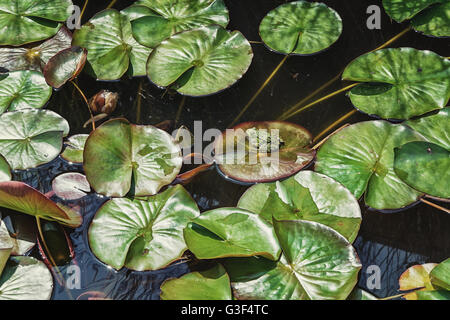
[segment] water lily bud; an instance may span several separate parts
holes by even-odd
[[[99,92],[94,96],[90,99],[89,104],[92,111],[92,112],[97,114],[100,113],[110,114],[115,110],[119,96],[117,93],[111,92],[106,90],[102,90]]]

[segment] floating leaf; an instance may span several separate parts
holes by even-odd
[[[53,289],[53,279],[51,274],[45,265],[45,264],[35,258],[23,256],[18,256],[10,258],[0,278],[0,300],[50,300]]]
[[[73,172],[64,173],[56,177],[52,182],[52,188],[56,195],[61,198],[65,200],[76,200],[81,198],[87,195],[91,190],[89,183],[84,175],[79,173]]]
[[[2,154],[14,170],[22,170],[36,167],[49,162],[56,158],[59,154],[62,148],[63,142],[63,138],[69,131],[69,126],[66,120],[57,114],[51,111],[43,110],[26,109],[18,111],[5,113],[0,116],[0,154]]]
[[[426,8],[433,4],[444,2],[446,0],[410,0],[406,1],[402,0],[383,0],[383,5],[385,10],[391,18],[398,22],[402,22],[412,18],[420,12]]]
[[[270,182],[291,176],[309,164],[314,158],[315,152],[309,147],[312,141],[312,136],[306,129],[295,124],[279,121],[271,121],[269,122],[246,122],[224,132],[222,136],[216,139],[215,146],[215,159],[219,166],[220,171],[228,178],[246,183],[259,182]]]
[[[354,106],[360,110],[371,115],[375,115],[387,119],[406,119],[445,107],[450,97],[450,61],[430,51],[422,51],[410,48],[397,48],[395,49],[383,49],[360,56],[348,65],[343,74],[343,80],[363,82],[351,90],[348,94]]]
[[[450,37],[450,2],[440,4],[436,5],[426,10],[415,16],[411,23],[414,29],[425,34],[426,35],[438,37]]]
[[[82,221],[82,217],[76,212],[60,206],[51,200],[47,198],[44,194],[22,182],[11,181],[0,183],[0,207],[4,207],[13,210],[52,221],[57,221],[70,227],[77,227],[81,225]]]
[[[187,248],[183,236],[183,230],[189,222],[199,214],[197,205],[182,186],[177,185],[157,195],[150,197],[145,200],[132,200],[125,198],[113,199],[104,204],[97,212],[89,228],[89,241],[92,252],[102,261],[118,270],[124,267],[139,271],[161,269],[178,259]]]
[[[11,178],[11,173],[9,165],[2,155],[0,155],[0,182],[10,181],[12,177]]]
[[[78,135],[74,135],[68,138],[66,142],[66,147],[61,155],[61,157],[67,161],[74,163],[82,163],[83,161],[83,156],[84,148],[86,141],[89,136],[90,135],[84,134],[80,134]]]
[[[61,22],[65,22],[70,16],[69,8],[73,5],[71,0],[57,0],[47,1],[25,0],[0,0],[0,29],[6,31],[1,33],[0,38],[0,45],[10,45],[17,46],[46,39],[56,34],[62,26]]]
[[[352,292],[348,297],[347,300],[360,300],[358,301],[365,300],[379,300],[375,296],[368,292],[359,288],[355,288]]]
[[[399,290],[404,291],[408,291],[417,289],[426,290],[434,290],[433,286],[430,279],[430,271],[438,264],[432,263],[426,264],[413,266],[409,268],[404,272],[402,274],[399,279]],[[417,292],[419,291],[414,291],[403,296],[406,300],[418,300]]]
[[[0,220],[0,276],[6,264],[13,249],[13,242],[5,225],[1,219]]]
[[[10,235],[11,239],[13,243],[13,249],[10,255],[24,255],[27,253],[35,246],[38,232],[37,231],[35,220],[30,216],[27,215],[10,213],[9,215],[2,217],[0,213],[0,215]]]
[[[450,291],[440,290],[434,290],[432,291],[418,291],[417,294],[418,300],[450,300]]]
[[[205,271],[199,272],[193,272],[185,275],[178,279],[170,279],[164,282],[161,287],[161,300],[232,300],[230,280],[224,268],[219,264],[214,267]]]
[[[328,226],[339,232],[351,242],[355,240],[358,233],[361,221],[361,214],[359,205],[357,201],[350,191],[334,180],[324,175],[310,171],[301,171],[294,176],[281,182],[265,184],[257,184],[248,189],[239,200],[238,207],[260,214],[265,220],[271,223],[273,219],[278,220],[302,220],[315,221]]]
[[[42,73],[35,71],[16,71],[6,74],[0,74],[0,114],[6,111],[12,111],[30,108],[42,108],[50,98],[52,94],[52,89],[48,86]]]
[[[331,228],[316,222],[297,220],[299,221],[275,221],[274,226],[283,253],[279,261],[275,262],[262,258],[240,258],[228,259],[224,262],[231,279],[234,293],[238,299],[249,300],[327,300],[331,299],[340,300],[346,299],[351,292],[357,282],[358,273],[361,266],[355,250],[347,240]]]
[[[194,96],[203,96],[213,94],[230,87],[245,74],[251,63],[253,56],[251,45],[239,31],[230,32],[219,26],[209,26],[176,34],[165,40],[157,47],[153,51],[149,58],[147,65],[147,73],[151,81],[160,87],[171,87],[183,95]]]
[[[143,46],[136,42],[132,35],[131,26],[130,22],[126,16],[113,9],[108,9],[98,13],[86,24],[74,33],[72,45],[82,47],[88,49],[88,54],[87,59],[94,74],[98,80],[116,80],[122,77],[129,68],[132,76],[142,76],[146,74],[145,65],[151,49]]]
[[[450,291],[450,258],[449,258],[442,262],[434,268],[432,270],[430,274],[431,278],[431,282],[435,288],[441,288]]]
[[[92,133],[86,142],[84,154],[84,167],[87,179],[95,191],[108,196],[123,197],[131,190],[137,196],[155,195],[162,187],[172,182],[180,171],[182,164],[181,150],[168,133],[149,125],[143,126],[130,124],[126,119],[114,119],[104,123]]]
[[[138,42],[147,47],[154,48],[158,45],[165,39],[176,33],[187,30],[199,28],[204,26],[217,25],[224,27],[228,26],[229,18],[228,11],[223,0],[183,0],[179,1],[165,0],[161,1],[147,0],[136,1],[134,6],[139,4],[146,8],[129,9],[133,14],[132,28],[134,36]],[[147,8],[147,13],[144,12]]]
[[[260,255],[272,260],[277,260],[281,252],[273,229],[271,225],[263,220],[260,216],[249,211],[237,208],[220,208],[203,213],[191,223],[188,226],[184,231],[184,235],[188,248],[199,259],[210,259],[228,257],[244,257]]]
[[[412,130],[401,124],[396,125],[380,120],[362,122],[347,127],[330,137],[320,149],[317,154],[317,160],[315,166],[315,170],[328,176],[343,184],[359,199],[365,191],[365,204],[375,209],[398,209],[416,202],[422,194],[405,184],[394,172],[394,148],[409,142],[422,140],[421,136],[417,134]]]
[[[262,40],[272,50],[285,54],[291,54],[310,55],[321,51],[329,47],[338,40],[342,32],[343,27],[341,18],[337,12],[322,3],[314,3],[303,1],[295,1],[287,3],[281,5],[267,14],[262,21],[259,28],[259,32]]]
[[[47,83],[52,87],[57,89],[61,87],[66,83],[76,78],[82,70],[85,64],[87,56],[87,50],[80,47],[75,46],[61,51],[49,60],[44,69],[44,76]]]

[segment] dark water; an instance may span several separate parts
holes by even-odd
[[[381,288],[368,290],[380,297],[397,294],[399,275],[411,265],[429,262],[439,262],[450,256],[450,215],[421,204],[398,213],[383,213],[366,210],[363,204],[363,220],[360,233],[354,245],[357,250],[363,265],[359,286],[367,289],[367,266],[378,265],[381,270]],[[382,30],[368,30],[366,26],[366,8],[373,3],[381,6],[381,0],[341,0],[323,2],[338,11],[344,21],[344,32],[339,41],[326,52],[311,57],[290,57],[275,77],[241,120],[274,120],[284,111],[336,75],[354,58],[377,47],[408,26],[390,22],[383,10]],[[57,284],[53,294],[53,299],[66,299],[75,298],[85,291],[95,290],[104,292],[110,299],[159,299],[159,286],[167,277],[177,277],[196,267],[194,263],[180,263],[159,271],[149,272],[134,272],[126,269],[116,272],[98,261],[89,250],[86,232],[94,213],[106,199],[97,195],[89,195],[78,202],[84,216],[84,225],[70,233],[76,255],[75,262],[82,270],[81,289],[68,292]],[[261,44],[254,44],[254,61],[244,78],[231,88],[219,94],[204,98],[188,98],[178,123],[192,129],[194,120],[203,120],[203,130],[210,128],[225,129],[283,57],[268,50]],[[81,76],[78,83],[89,97],[104,88],[120,93],[120,104],[112,116],[123,116],[135,123],[155,124],[168,119],[175,119],[181,97],[156,88],[145,78],[125,79],[120,82],[98,82],[87,76]],[[214,171],[209,171],[200,176],[187,186],[188,191],[192,194],[202,211],[223,206],[235,206],[246,187],[226,181]],[[258,24],[266,13],[286,1],[274,0],[225,0],[231,14],[231,22],[228,28],[240,30],[249,40],[259,41]],[[340,94],[289,120],[307,128],[315,135],[352,109],[349,99]],[[64,89],[53,94],[49,107],[70,121],[71,134],[90,132],[81,126],[90,117],[87,109],[73,87],[67,84]],[[51,180],[60,173],[70,171],[82,171],[81,166],[70,166],[65,161],[58,159],[48,165],[32,170],[16,173],[16,179],[22,179],[45,193],[51,189]],[[444,56],[450,56],[448,40],[428,38],[411,31],[393,45],[395,47],[406,46],[434,51]],[[107,6],[108,1],[91,1],[84,16],[85,21]],[[370,119],[365,115],[358,113],[347,120],[352,123]],[[121,10],[134,1],[119,0],[114,7]],[[331,92],[343,87],[344,83],[338,81],[324,92]],[[139,86],[142,85],[140,111],[137,106]],[[75,0],[75,4],[82,6],[85,0]]]

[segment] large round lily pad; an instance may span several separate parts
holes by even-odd
[[[0,278],[0,300],[50,300],[53,289],[53,279],[50,272],[44,263],[34,258],[25,256],[19,256],[10,258]]]
[[[191,223],[188,226],[184,231],[184,235],[188,248],[198,259],[208,259],[230,257],[244,257],[260,255],[272,260],[277,260],[280,255],[281,251],[272,226],[258,215],[249,211],[237,208],[220,208],[203,213]]]
[[[54,112],[46,110],[25,109],[18,111],[4,113],[0,117],[0,154],[3,155],[10,165],[13,170],[22,170],[36,167],[49,162],[56,158],[59,154],[62,148],[63,142],[63,137],[67,135],[69,131],[69,126],[66,120]]]
[[[11,175],[11,171],[9,165],[2,155],[0,155],[0,182],[10,181],[12,177]]]
[[[221,172],[228,178],[246,183],[275,181],[293,175],[307,165],[314,159],[315,153],[311,148],[312,138],[311,134],[304,128],[295,124],[279,121],[271,121],[269,122],[246,122],[224,132],[222,136],[217,138],[215,144],[215,160]]]
[[[230,280],[224,268],[219,264],[214,267],[205,271],[193,272],[185,275],[178,279],[170,279],[164,282],[161,287],[161,300],[231,300],[232,298]]]
[[[155,195],[162,187],[171,183],[180,171],[182,164],[181,150],[172,137],[164,131],[149,125],[144,126],[131,124],[125,119],[115,119],[104,123],[92,133],[86,142],[84,152],[84,167],[87,179],[95,191],[108,196],[123,197],[130,191],[137,196]]]
[[[286,54],[294,54],[307,55],[319,52],[329,47],[338,40],[342,32],[343,27],[341,18],[337,12],[322,3],[309,2],[305,1],[295,1],[284,4],[269,12],[262,21],[259,28],[259,32],[262,40],[269,48],[275,51]]]
[[[328,176],[341,183],[351,191],[357,199],[365,192],[365,204],[375,209],[399,209],[416,202],[422,194],[407,185],[394,173],[394,149],[408,142],[424,140],[421,136],[405,126],[400,124],[396,125],[381,120],[377,121],[368,121],[355,124],[345,128],[329,138],[317,153],[317,160],[315,166],[315,170]]]
[[[0,182],[0,207],[3,207],[51,221],[56,221],[61,223],[70,227],[76,227],[80,226],[82,222],[82,218],[80,214],[68,208],[62,206],[54,202],[37,190],[22,182],[12,181],[8,182]]]
[[[86,141],[89,136],[90,135],[84,134],[80,134],[78,135],[74,135],[68,138],[66,142],[66,147],[61,155],[61,157],[67,161],[74,163],[82,163],[83,161],[83,156],[84,148]]]
[[[0,74],[0,114],[6,111],[12,111],[30,108],[42,108],[50,98],[52,94],[52,90],[50,86],[48,86],[42,73],[35,71],[17,71],[4,74]]]
[[[88,49],[88,54],[87,59],[94,74],[99,80],[116,80],[122,77],[128,70],[132,76],[142,76],[146,74],[145,65],[151,49],[140,45],[134,38],[132,34],[130,21],[126,16],[114,9],[108,9],[98,13],[86,24],[74,33],[72,45],[82,47]]]
[[[138,42],[147,47],[153,48],[158,45],[165,39],[176,33],[187,30],[194,29],[210,25],[218,25],[225,27],[228,25],[229,19],[228,11],[223,0],[183,0],[179,1],[167,0],[160,1],[150,0],[139,0],[132,6],[141,5],[145,7],[140,9],[141,14],[139,18],[132,20],[132,26],[133,34]],[[149,11],[144,13],[145,8]]]
[[[283,253],[279,261],[275,262],[262,258],[257,257],[242,259],[238,258],[230,259],[224,262],[231,279],[235,297],[239,299],[272,300],[344,300],[352,291],[357,282],[358,274],[361,267],[356,251],[347,240],[331,228],[316,222],[298,220],[296,221],[275,221],[274,226]]]
[[[361,221],[361,214],[359,205],[357,201],[350,191],[334,180],[324,175],[310,171],[301,171],[294,176],[286,180],[273,183],[263,184],[257,184],[248,189],[239,200],[238,207],[260,214],[267,222],[272,223],[272,219],[279,220],[302,220],[315,221],[321,223],[330,227],[337,231],[351,242],[355,240],[358,233]]]
[[[134,270],[154,270],[165,267],[179,258],[187,248],[183,236],[183,230],[190,221],[196,217],[199,213],[196,203],[181,185],[177,185],[157,195],[147,198],[147,200],[113,199],[105,203],[97,212],[89,228],[89,243],[93,252],[100,260],[116,269],[120,269],[124,266]]]
[[[210,26],[178,33],[165,40],[153,50],[147,64],[147,73],[151,81],[160,87],[171,87],[183,95],[194,96],[201,96],[213,94],[229,87],[242,77],[250,66],[253,56],[251,45],[243,35],[238,31],[231,32],[219,26]]]
[[[437,37],[450,37],[450,2],[447,2],[430,7],[432,8],[427,9],[415,16],[411,22],[414,29],[426,35]]]
[[[446,0],[406,0],[408,1],[400,0],[383,0],[383,5],[385,10],[391,18],[398,22],[403,22],[403,21],[411,19],[420,12],[426,8],[433,4],[444,2]]]
[[[354,106],[365,113],[378,116],[385,119],[406,119],[445,107],[450,97],[450,61],[430,51],[422,51],[410,48],[398,48],[394,49],[383,49],[360,56],[348,65],[343,74],[343,80],[363,82],[351,90],[348,95]]]

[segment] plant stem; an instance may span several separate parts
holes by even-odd
[[[94,118],[92,111],[89,105],[89,103],[85,95],[81,89],[79,87],[74,81],[71,81],[71,82],[78,91],[84,100],[88,108],[90,115],[91,118],[93,131],[95,131],[96,130]]]
[[[285,55],[284,57],[278,65],[269,76],[257,91],[249,101],[243,108],[236,118],[233,121],[229,126],[230,127],[231,127],[237,123],[242,116],[256,99],[264,89],[270,82],[279,70],[283,65],[289,56],[290,55]]]
[[[320,133],[313,139],[313,143],[317,141],[329,131],[345,120],[350,117],[358,111],[355,109],[354,109],[343,116],[334,122]]]
[[[181,101],[180,102],[176,115],[175,120],[175,127],[176,127],[181,116],[181,114],[183,110],[186,100],[186,96],[183,96]]]
[[[264,42],[260,41],[249,41],[250,44],[261,44]]]
[[[445,212],[449,214],[450,214],[450,210],[436,204],[432,202],[426,200],[422,198],[421,200],[420,198],[420,201],[428,205],[437,209]]]
[[[397,298],[402,297],[408,293],[402,293],[404,294],[400,294],[388,297],[382,298],[378,299],[380,300],[391,300]]]
[[[401,32],[390,39],[380,46],[373,50],[368,53],[373,52],[384,48],[401,38],[401,37],[407,33],[411,30],[411,27],[408,27]]]
[[[110,9],[117,1],[118,0],[112,0],[110,4],[108,5],[106,9]]]
[[[78,20],[78,24],[81,24],[81,20],[87,7],[89,0],[86,0],[83,7]]]
[[[141,105],[142,95],[141,97],[142,87],[143,82],[142,79],[139,83],[138,91],[137,96],[137,100],[136,98],[137,103],[136,120],[136,124],[138,124],[140,123],[141,115]]]

